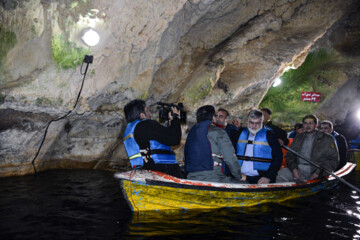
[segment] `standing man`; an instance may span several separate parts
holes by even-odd
[[[281,165],[283,156],[282,155],[282,150],[276,135],[266,127],[263,127],[263,113],[258,110],[253,110],[249,112],[248,119],[248,125],[239,134],[236,151],[238,160],[241,167],[242,173],[246,175],[246,178],[249,183],[266,184],[271,182],[275,182],[276,175]]]
[[[124,134],[124,144],[131,163],[131,167],[134,169],[140,168],[148,170],[154,170],[169,174],[182,179],[183,175],[177,162],[174,153],[169,146],[174,146],[179,144],[181,139],[181,129],[179,116],[180,112],[176,107],[172,107],[172,112],[169,112],[170,123],[170,127],[165,127],[156,121],[151,120],[151,114],[146,105],[145,101],[137,99],[131,101],[125,105],[124,109],[126,120],[128,124]]]
[[[273,130],[276,134],[278,138],[280,145],[285,145],[287,146],[289,142],[286,131],[282,130],[281,128],[276,125],[273,124],[271,120],[272,112],[270,109],[266,108],[262,108],[261,110],[264,116],[264,118],[263,125],[268,127]]]
[[[230,183],[242,182],[243,181],[240,167],[238,163],[229,137],[223,129],[213,124],[216,121],[215,116],[215,108],[210,105],[206,105],[199,108],[196,113],[197,124],[192,127],[187,138],[184,151],[185,159],[185,171],[188,173],[187,178],[193,180]],[[226,163],[233,177],[226,176],[222,171],[222,167],[224,162]]]
[[[300,134],[295,137],[291,146],[292,149],[297,152],[331,172],[337,168],[339,161],[339,157],[337,147],[334,138],[330,135],[316,129],[318,122],[316,115],[305,115],[302,120],[306,132]],[[323,171],[312,165],[307,161],[289,151],[288,150],[286,157],[287,167],[280,170],[276,180],[278,182],[287,182],[295,180],[310,180],[326,176],[326,172]]]
[[[321,122],[321,129],[322,131],[331,135],[334,137],[338,148],[340,161],[338,166],[335,171],[341,168],[346,164],[347,160],[347,153],[348,147],[346,139],[344,136],[335,131],[334,132],[333,124],[332,122],[328,120],[325,120]]]

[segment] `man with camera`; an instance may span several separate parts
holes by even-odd
[[[171,107],[172,112],[169,112],[169,117],[170,127],[165,127],[156,121],[151,120],[151,114],[146,105],[145,101],[137,99],[131,101],[125,105],[124,110],[126,120],[128,124],[125,131],[124,138],[124,144],[131,163],[131,167],[134,169],[156,170],[176,177],[183,178],[183,174],[176,160],[174,153],[169,146],[174,146],[179,144],[181,139],[181,131],[179,115],[180,115],[180,111],[175,107]]]

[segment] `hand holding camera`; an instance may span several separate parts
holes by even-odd
[[[172,106],[171,109],[171,111],[169,113],[169,118],[171,122],[174,118],[175,117],[181,118],[180,117],[180,111],[176,106]]]
[[[172,104],[169,103],[157,102],[157,105],[159,105],[159,119],[160,121],[164,121],[173,120],[174,116],[175,116],[179,117],[182,122],[186,122],[187,114],[183,109],[184,108],[182,103],[175,104],[171,103]]]

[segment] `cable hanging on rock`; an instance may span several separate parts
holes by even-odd
[[[51,123],[54,122],[64,119],[70,115],[75,109],[78,103],[84,84],[84,83],[89,65],[89,64],[93,62],[93,56],[91,55],[85,55],[85,56],[80,69],[80,74],[83,75],[83,78],[81,86],[75,103],[72,110],[70,110],[67,114],[63,116],[49,121],[45,130],[45,132],[40,145],[35,156],[31,162],[34,169],[34,173],[36,176],[37,170],[36,172],[35,161],[38,156],[46,138],[47,133]],[[85,62],[86,66],[84,73],[83,71],[82,73],[83,66]]]

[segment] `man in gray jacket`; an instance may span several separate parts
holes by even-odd
[[[311,161],[316,163],[325,169],[331,172],[335,170],[339,163],[339,156],[337,147],[333,137],[316,129],[318,122],[316,115],[306,115],[302,121],[304,125],[305,131],[295,137],[290,147],[290,148],[304,156]],[[326,172],[314,166],[307,161],[289,151],[285,154],[287,167],[280,170],[277,177],[276,182],[287,182],[295,180],[310,180],[328,175]]]
[[[230,139],[225,131],[221,128],[214,125],[215,120],[215,111],[214,107],[210,105],[199,107],[196,114],[197,118],[197,124],[192,127],[188,135],[185,146],[185,170],[187,174],[187,178],[193,180],[230,183],[242,182],[242,177],[241,170]],[[224,170],[224,163],[226,163],[231,173],[232,177],[225,175]]]

